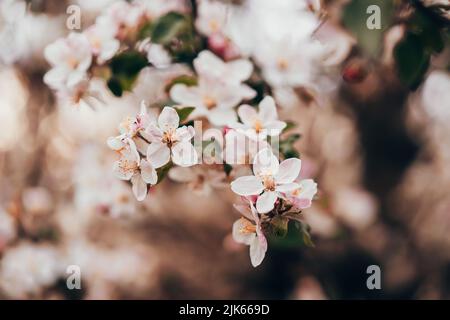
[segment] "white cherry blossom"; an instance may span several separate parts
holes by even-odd
[[[52,88],[56,90],[63,88],[75,86],[86,79],[88,70],[91,65],[92,59],[91,46],[88,39],[85,34],[71,32],[67,38],[59,39],[46,47],[44,51],[45,57],[52,67],[44,76],[44,82]]]
[[[239,243],[245,244],[250,246],[250,257],[253,267],[259,266],[263,260],[268,247],[266,238],[262,230],[259,216],[251,200],[247,198],[243,198],[246,204],[240,205],[233,205],[239,212],[245,216],[236,221],[233,225],[232,234],[234,240]]]
[[[107,11],[102,15],[97,18],[96,23],[108,25],[112,26],[115,36],[121,39],[125,38],[129,32],[136,30],[140,23],[145,17],[145,13],[143,4],[138,2],[129,3],[125,1],[117,1],[108,7]]]
[[[286,122],[278,120],[278,117],[274,99],[270,96],[266,96],[259,104],[259,109],[258,111],[253,107],[249,105],[241,105],[238,109],[238,114],[242,123],[235,124],[234,126],[238,131],[242,132],[249,137],[255,140],[265,139],[269,136],[278,136],[286,126]]]
[[[308,208],[311,206],[313,198],[317,192],[317,184],[311,179],[305,179],[298,182],[299,188],[286,192],[286,197],[290,203],[292,203],[295,208],[300,210]]]
[[[156,119],[152,115],[147,112],[147,108],[143,100],[141,103],[141,108],[139,114],[134,118],[128,117],[123,120],[119,125],[119,129],[120,135],[113,137],[108,138],[107,143],[109,147],[113,150],[119,151],[124,148],[127,143],[127,139],[133,139],[134,143],[139,143],[137,140],[138,135],[141,135],[145,140],[149,139],[146,130],[150,125],[156,123]]]
[[[92,53],[96,56],[96,59],[99,64],[102,64],[113,57],[119,49],[120,43],[115,37],[115,31],[114,27],[109,20],[98,21],[98,22],[90,27],[84,32],[88,39],[91,46]]]
[[[238,178],[231,183],[231,187],[232,191],[239,195],[243,196],[258,195],[256,203],[256,208],[259,213],[266,213],[272,210],[278,198],[283,198],[283,194],[299,188],[299,185],[293,181],[298,177],[301,167],[301,160],[296,158],[287,159],[280,163],[270,149],[263,149],[255,157],[253,165],[253,176],[245,176]]]
[[[222,82],[230,84],[240,84],[251,76],[253,69],[252,63],[247,59],[239,59],[225,62],[208,50],[204,50],[198,54],[198,57],[193,61],[195,70],[200,76],[210,79],[220,79]],[[249,89],[251,88],[244,85]]]
[[[221,60],[209,51],[202,51],[194,61],[194,66],[198,76],[198,84],[195,86],[188,86],[184,84],[177,84],[172,87],[170,93],[171,98],[178,103],[185,105],[191,105],[196,107],[191,117],[198,117],[205,116],[213,125],[222,126],[236,122],[236,114],[233,108],[245,99],[252,99],[257,93],[248,86],[241,83],[249,77],[252,71],[252,64],[247,60],[237,60],[226,63]]]
[[[198,8],[198,16],[195,25],[199,32],[206,36],[210,36],[214,34],[222,31],[227,21],[227,5],[221,2],[217,1],[205,0],[200,0]]]
[[[179,128],[179,116],[176,110],[171,107],[164,107],[164,108],[159,116],[157,125],[152,123],[147,129],[146,132],[149,136],[150,144],[147,150],[147,158],[154,168],[159,168],[167,164],[171,160],[177,165],[184,167],[188,167],[197,164],[198,160],[197,152],[191,143],[191,140],[195,134],[194,128],[191,126],[183,126]]]
[[[114,173],[119,179],[126,180],[131,180],[133,193],[138,201],[144,200],[147,193],[147,184],[153,185],[157,183],[157,174],[155,168],[150,163],[150,162],[144,159],[141,160],[139,154],[133,141],[129,139],[126,147],[121,152],[121,156],[119,160],[115,162],[113,169]]]

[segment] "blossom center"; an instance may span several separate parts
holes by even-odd
[[[241,229],[238,231],[243,234],[249,234],[256,233],[256,225],[251,224],[249,221],[243,218],[241,218],[243,223],[243,225]]]
[[[266,175],[262,177],[262,181],[265,189],[267,191],[275,191],[276,184],[274,179],[272,175]]]
[[[261,121],[258,119],[256,120],[255,120],[254,124],[254,128],[256,132],[256,133],[260,133],[263,129],[263,125]]]
[[[219,26],[218,22],[214,19],[212,19],[209,21],[209,25],[210,29],[214,32],[217,32],[219,30]]]
[[[135,161],[134,161],[127,159],[120,159],[119,162],[119,167],[122,171],[127,172],[136,172],[139,168],[138,163]]]
[[[278,59],[277,63],[277,67],[281,70],[285,70],[287,69],[289,64],[287,60],[285,58],[282,58]]]
[[[163,144],[164,143],[170,148],[178,141],[177,138],[175,130],[171,129],[169,130],[164,132],[162,139]]]
[[[91,45],[93,49],[97,52],[100,50],[101,46],[101,41],[98,36],[94,36],[90,39],[91,41]]]
[[[79,61],[75,58],[71,56],[67,58],[67,64],[70,68],[71,69],[76,69],[79,63]]]
[[[207,109],[209,110],[217,106],[217,103],[215,99],[209,96],[205,96],[203,99],[203,102]]]
[[[297,196],[301,193],[302,189],[303,188],[297,188],[299,189],[294,189],[296,190],[292,191],[292,195],[295,196]]]

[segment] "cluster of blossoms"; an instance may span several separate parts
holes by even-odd
[[[197,163],[198,157],[196,152],[190,141],[194,135],[194,130],[192,126],[185,126],[179,127],[180,123],[180,119],[176,110],[171,107],[165,107],[157,119],[153,118],[147,112],[144,102],[141,107],[141,112],[134,119],[128,118],[120,125],[120,135],[116,137],[111,137],[108,141],[109,147],[120,154],[120,158],[114,165],[114,172],[122,180],[131,180],[132,188],[134,194],[139,202],[145,199],[147,192],[147,185],[155,185],[158,181],[158,177],[156,169],[161,168],[171,163],[184,167],[188,167]]]
[[[234,206],[244,215],[232,226],[235,241],[249,245],[252,265],[257,267],[262,261],[268,246],[266,238],[278,232],[287,232],[288,221],[293,220],[307,233],[301,215],[302,210],[309,207],[317,191],[317,186],[314,180],[300,180],[301,159],[293,144],[298,136],[285,134],[294,124],[279,119],[276,101],[272,96],[278,89],[312,85],[315,74],[315,62],[325,51],[320,42],[310,39],[319,22],[308,1],[300,1],[296,13],[286,10],[289,6],[279,5],[271,12],[272,5],[265,0],[262,11],[253,0],[241,8],[209,0],[200,0],[195,21],[184,18],[181,7],[165,7],[155,11],[146,1],[125,2],[118,1],[96,19],[96,23],[81,33],[72,33],[47,47],[44,54],[52,67],[43,80],[58,93],[75,101],[96,95],[89,89],[89,80],[104,73],[106,68],[112,75],[104,76],[112,92],[117,96],[130,89],[129,85],[144,66],[169,69],[177,63],[183,63],[189,71],[169,81],[166,86],[167,100],[141,102],[141,110],[135,117],[127,117],[119,126],[119,135],[108,138],[107,145],[119,154],[113,170],[118,179],[131,182],[133,194],[138,201],[144,201],[150,189],[167,176],[172,180],[186,184],[196,192],[206,196],[218,188],[231,190],[243,198],[243,203]],[[242,38],[250,39],[243,16],[247,11],[252,13],[250,19],[257,27],[254,41],[247,43]],[[282,38],[275,39],[262,20],[267,18],[280,28],[276,33]],[[298,21],[305,28],[294,39],[287,32]],[[233,28],[234,24],[244,27],[240,36]],[[144,55],[146,59],[144,65],[134,68]],[[153,114],[154,110],[160,110],[158,118]],[[131,70],[122,70],[132,64]],[[278,155],[284,159],[280,164]]]
[[[184,6],[181,1],[135,1],[131,3],[124,1],[116,1],[101,16],[97,17],[95,23],[82,32],[71,32],[67,37],[59,39],[45,48],[44,55],[51,67],[44,77],[44,82],[51,88],[56,91],[57,96],[63,101],[68,101],[72,104],[83,102],[90,104],[92,98],[102,101],[102,98],[90,81],[95,77],[102,77],[104,72],[103,66],[107,65],[110,60],[119,53],[136,46],[145,55],[149,63],[157,67],[166,65],[171,62],[169,55],[161,45],[152,42],[148,38],[140,41],[138,31],[149,22],[172,10],[183,10]]]
[[[280,163],[270,149],[262,149],[255,157],[253,164],[253,175],[239,177],[231,183],[231,189],[237,194],[242,196],[244,200],[244,205],[235,205],[236,209],[245,217],[236,221],[233,226],[233,236],[236,241],[250,246],[250,257],[253,266],[258,266],[262,261],[267,250],[267,242],[265,234],[270,232],[271,223],[275,220],[284,219],[287,225],[290,219],[299,221],[301,218],[300,214],[301,210],[309,207],[317,191],[317,184],[311,179],[299,180],[301,165],[301,160],[294,158],[286,159]]]

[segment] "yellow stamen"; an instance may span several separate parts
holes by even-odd
[[[175,130],[171,129],[163,133],[162,142],[166,144],[167,144],[168,147],[171,148],[175,142],[176,143],[178,141],[175,133]]]
[[[256,233],[256,225],[252,224],[251,222],[244,218],[241,218],[242,222],[245,225],[238,231],[243,234],[249,234]]]
[[[123,171],[128,172],[134,172],[138,170],[139,168],[137,162],[128,160],[129,159],[120,159],[119,162],[119,166]]]
[[[277,63],[277,67],[281,70],[285,70],[287,69],[289,64],[287,60],[283,58],[279,58],[281,59],[278,59]]]
[[[208,96],[206,96],[203,98],[203,102],[207,109],[209,110],[217,106],[217,104],[216,100]]]
[[[297,196],[301,193],[302,189],[303,188],[297,188],[299,189],[294,189],[296,190],[292,191],[292,195],[295,196]]]
[[[213,19],[209,21],[209,26],[211,29],[211,31],[215,32],[219,31],[219,26],[218,22],[214,19]]]
[[[276,185],[272,175],[267,175],[262,177],[264,187],[266,191],[275,191],[275,189]]]
[[[263,129],[263,125],[260,120],[255,120],[254,124],[254,128],[256,132],[256,133],[260,133],[264,128]]]
[[[78,67],[79,61],[73,57],[69,57],[67,60],[67,63],[71,69],[76,69],[77,65]]]

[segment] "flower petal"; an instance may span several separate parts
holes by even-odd
[[[184,141],[188,142],[189,141],[194,137],[195,133],[195,131],[193,127],[191,126],[185,126],[178,128],[176,131],[177,136],[180,141]]]
[[[65,83],[68,73],[67,69],[58,67],[49,70],[44,76],[44,83],[46,84],[53,89],[63,88],[65,84]]]
[[[123,170],[119,165],[119,161],[115,161],[113,165],[113,172],[116,177],[122,180],[130,180],[133,175],[133,172],[128,170]]]
[[[257,153],[254,159],[253,166],[253,172],[257,175],[277,175],[279,168],[279,162],[273,153],[269,148],[265,148]]]
[[[254,122],[257,118],[258,116],[257,112],[254,107],[252,107],[248,105],[241,105],[238,109],[238,114],[241,120],[245,125],[249,126],[253,126]]]
[[[213,125],[220,126],[224,126],[237,121],[236,112],[232,109],[224,109],[216,108],[212,110],[210,110],[207,114],[208,119]]]
[[[154,124],[150,124],[145,130],[145,135],[149,140],[151,142],[160,142],[162,139],[163,134],[162,130],[155,125]]]
[[[142,179],[147,183],[153,185],[157,183],[158,178],[157,173],[153,166],[146,160],[141,160],[140,166]]]
[[[281,162],[278,172],[275,176],[275,181],[279,184],[291,183],[292,182],[297,178],[300,172],[301,168],[301,160],[296,158],[290,158],[292,159],[287,159]]]
[[[266,238],[262,235],[263,236],[258,236],[253,239],[252,240],[250,244],[250,257],[253,268],[259,266],[262,262],[265,256],[265,254],[267,250],[267,242]]]
[[[317,183],[313,181],[315,180],[309,179],[305,179],[301,181],[300,180],[301,193],[300,191],[299,197],[301,198],[305,198],[312,199],[315,195],[317,192]]]
[[[287,126],[286,122],[285,122],[278,120],[274,120],[276,121],[272,121],[265,124],[265,128],[267,129],[267,135],[271,136],[275,136],[280,135],[283,129]]]
[[[176,164],[183,167],[188,167],[194,165],[198,163],[198,156],[197,152],[191,143],[187,141],[177,143],[176,145],[172,147],[172,161]]]
[[[265,191],[263,194],[258,197],[256,204],[256,208],[259,213],[266,213],[271,211],[274,207],[274,205],[278,197],[277,196],[276,192]]]
[[[276,107],[274,99],[270,96],[267,96],[260,102],[259,107],[259,114],[261,118],[261,119],[264,123],[278,119]]]
[[[261,181],[258,177],[252,176],[243,176],[245,177],[240,177],[235,180],[231,183],[231,188],[233,192],[239,195],[245,196],[254,195],[259,195],[264,189],[264,187]]]
[[[109,137],[107,141],[107,144],[109,148],[116,151],[120,150],[126,146],[122,140],[121,136],[117,136],[119,137]]]
[[[170,158],[170,149],[165,144],[158,142],[152,142],[149,146],[147,150],[147,161],[155,168],[159,168],[163,166],[169,162]]]
[[[47,61],[53,66],[61,64],[61,62],[65,60],[67,53],[68,55],[68,50],[66,42],[64,39],[59,39],[52,43],[51,43],[45,47],[44,52],[44,56]]]
[[[225,63],[219,58],[210,51],[204,50],[198,54],[197,58],[193,60],[194,67],[197,73],[204,76],[210,76],[219,77],[225,66]]]
[[[147,194],[147,185],[142,178],[140,174],[135,174],[131,179],[133,193],[138,201],[143,201],[145,198]]]
[[[246,229],[245,228],[245,227],[253,224],[248,220],[244,218],[241,218],[234,222],[232,229],[232,234],[233,238],[236,242],[248,245],[250,245],[256,237],[256,233],[251,233],[241,232]]]
[[[245,217],[250,220],[250,219],[253,220],[253,216],[251,210],[249,206],[249,204],[233,204],[233,207],[240,213]]]
[[[164,131],[174,130],[178,128],[179,124],[179,117],[177,111],[172,107],[164,107],[160,115],[159,114],[158,123],[159,127]]]
[[[295,207],[299,209],[306,209],[310,207],[312,203],[313,202],[309,199],[303,198],[294,198],[292,202],[294,206]]]
[[[240,60],[235,60],[227,63],[228,75],[227,73],[228,79],[226,80],[234,82],[239,83],[248,79],[250,76],[253,70],[253,65],[249,60],[245,59],[238,59]]]
[[[299,184],[295,183],[288,183],[284,184],[276,186],[276,190],[277,192],[281,192],[283,193],[295,190],[299,188],[300,187]]]
[[[198,87],[189,87],[183,84],[176,84],[171,88],[170,92],[170,96],[172,100],[178,103],[185,105],[197,106],[201,105],[202,101],[202,97],[199,93]]]

